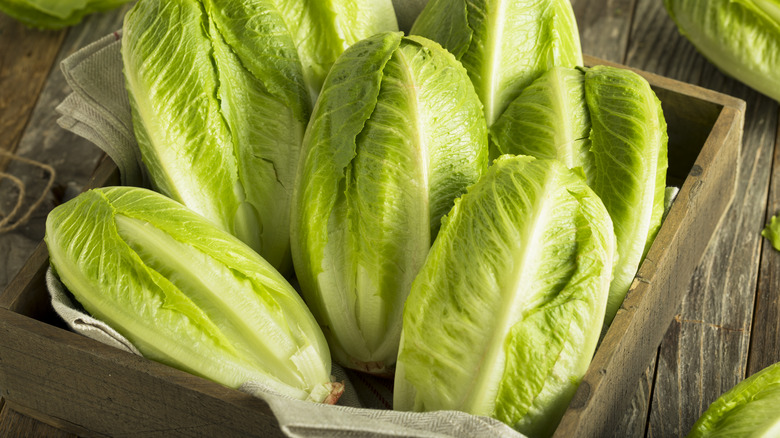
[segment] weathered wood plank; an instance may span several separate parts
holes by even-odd
[[[5,361],[0,377],[8,405],[65,430],[82,433],[85,429],[100,435],[179,437],[194,436],[281,436],[281,431],[267,404],[261,399],[97,342],[88,338],[0,308],[0,358]]]
[[[736,199],[694,278],[694,284],[683,303],[680,315],[675,321],[663,344],[661,358],[676,357],[659,368],[650,424],[652,436],[684,436],[710,403],[745,377],[761,244],[760,232],[765,214],[772,153],[775,141],[778,109],[776,103],[719,74],[710,67],[706,69],[701,84],[727,92],[747,100],[746,124]],[[675,402],[682,394],[684,399]],[[674,324],[681,325],[678,331]],[[674,424],[674,430],[667,429]]]
[[[607,437],[614,438],[637,437],[644,436],[647,423],[647,418],[654,382],[656,360],[655,356],[650,364],[640,378],[637,387],[636,392],[631,400],[630,404],[623,408],[622,417],[614,424],[614,428]]]
[[[681,36],[659,1],[640,0],[635,14],[643,19],[634,22],[626,64],[737,96],[748,102],[737,196],[699,267],[678,315],[671,324],[662,345],[649,420],[648,436],[684,436],[709,403],[743,378],[745,374],[754,295],[757,280],[760,239],[758,235],[764,217],[770,170],[770,155],[774,146],[778,107],[773,101],[722,75],[710,64]]]
[[[762,247],[759,277],[751,336],[747,375],[751,375],[772,364],[780,362],[780,252],[774,249],[769,240],[762,240]],[[765,223],[769,223],[773,215],[780,215],[780,172],[774,171],[772,176]],[[775,146],[772,169],[780,169],[780,148],[777,141]]]
[[[42,31],[30,29],[6,15],[0,13],[0,87],[0,150],[14,152],[35,105],[36,99],[45,83],[65,36],[65,31]],[[0,170],[5,169],[9,160],[0,154]]]
[[[728,213],[715,241],[711,243],[708,253],[695,276],[695,283],[684,300],[681,311],[664,340],[650,422],[651,436],[684,436],[696,420],[713,400],[744,378],[749,343],[754,295],[757,281],[760,244],[759,232],[764,217],[768,183],[770,156],[773,146],[777,112],[776,104],[750,91],[733,89],[732,93],[745,98],[749,103],[748,107],[737,200]]]
[[[600,1],[586,0],[571,0],[577,21],[583,52],[589,55],[621,64],[625,62],[626,49],[629,42],[628,38],[634,11],[636,0],[604,0]]]
[[[730,326],[721,313],[735,304],[728,296],[735,287],[738,303],[755,284],[755,267],[760,243],[748,233],[757,233],[763,224],[765,200],[759,200],[762,181],[768,181],[768,170],[758,162],[769,162],[777,117],[776,106],[761,99],[757,109],[753,108],[756,95],[743,89],[734,92],[750,100],[742,167],[741,195],[748,198],[729,213],[729,222],[740,222],[725,232],[721,229],[720,240],[713,243],[690,291],[691,295],[667,333],[662,355],[663,361],[658,372],[665,383],[653,394],[654,408],[650,436],[680,435],[687,432],[685,424],[695,422],[694,412],[666,418],[663,409],[674,410],[677,403],[691,407],[695,398],[699,410],[703,410],[720,389],[700,378],[680,374],[695,372],[695,366],[702,366],[699,371],[711,375],[720,371],[727,374],[719,385],[724,387],[735,374],[744,373],[745,330],[750,330],[750,326]],[[720,75],[679,36],[660,6],[661,1],[571,0],[578,14],[585,52],[683,80],[725,91],[737,89],[734,81]],[[763,290],[778,290],[771,274],[775,265],[764,253],[755,315],[756,321],[766,321],[772,314],[761,315]],[[623,18],[613,6],[636,2],[636,15],[643,18],[633,23],[630,40],[621,30],[614,39],[606,29],[619,29]],[[710,308],[721,306],[718,315],[700,315],[694,310],[698,299]],[[6,261],[18,259],[20,255],[4,260],[5,246],[0,235],[0,266],[7,266]],[[638,382],[637,399],[647,398],[642,392],[650,387],[647,382]],[[761,362],[751,351],[748,373]],[[736,210],[761,210],[758,220],[746,213],[742,214]],[[630,426],[625,426],[620,436],[638,436]],[[677,432],[661,427],[665,421],[676,422]],[[728,368],[731,362],[742,362],[742,368]],[[708,354],[692,365],[693,355]],[[770,209],[776,209],[778,204],[770,198]],[[705,394],[701,394],[705,385],[714,387]],[[706,365],[706,361],[718,361],[716,366]],[[629,420],[626,424],[637,425],[639,420]],[[740,313],[736,319],[746,321],[745,315]],[[767,110],[767,117],[759,117],[758,113]],[[753,344],[764,341],[754,336]],[[4,284],[0,270],[0,291]],[[1,110],[0,125],[6,117]],[[677,397],[681,391],[693,393]],[[717,353],[722,345],[726,350],[721,354]],[[637,409],[631,413],[641,419]],[[583,27],[594,33],[583,32]],[[16,238],[27,238],[15,233]],[[715,284],[704,284],[713,279]],[[12,243],[10,248],[19,248]],[[738,259],[747,255],[747,260]]]
[[[648,0],[638,0],[635,11],[636,18],[633,23],[630,34],[630,43],[627,48],[625,64],[648,71],[657,73],[667,77],[695,84],[702,84],[701,80],[704,67],[708,62],[696,53],[695,49],[680,34],[665,10],[662,1]]]
[[[41,31],[29,29],[7,16],[0,14],[0,61],[0,150],[12,153],[16,152],[20,140],[36,105],[37,97],[45,84],[65,37],[66,31]],[[0,272],[20,269],[28,254],[24,238],[16,235],[0,236],[4,244],[0,244]],[[39,429],[33,422],[13,413],[0,397],[0,435],[4,435],[10,431],[21,431],[28,436],[42,436],[46,429]],[[17,191],[9,188],[7,180],[0,187],[0,193],[4,201],[0,206],[4,218],[12,211]],[[4,153],[0,158],[0,170],[6,170],[10,160]],[[0,276],[0,291],[4,288],[7,282]]]
[[[53,193],[46,193],[44,203],[34,211],[26,225],[12,232],[0,234],[0,290],[4,289],[42,239],[44,234],[46,214],[60,201],[65,192],[78,192],[88,179],[102,155],[101,151],[90,142],[59,127],[56,123],[58,116],[54,109],[70,92],[58,64],[66,57],[82,47],[120,28],[124,14],[129,6],[117,10],[90,16],[81,24],[68,30],[67,36],[58,48],[59,52],[54,61],[57,67],[52,69],[42,90],[28,90],[25,99],[30,102],[32,113],[18,143],[17,154],[52,166],[57,174]],[[28,187],[23,206],[29,208],[45,190],[49,175],[38,168],[14,160],[7,167],[7,171],[21,180]],[[10,211],[17,198],[17,191],[11,188],[8,180],[0,183],[0,209],[6,212]],[[8,87],[1,86],[0,101],[6,100]],[[37,101],[29,97],[40,93]],[[4,141],[0,134],[0,142]],[[38,58],[37,54],[31,56]]]
[[[0,434],[7,437],[36,437],[59,438],[75,438],[76,436],[17,412],[10,408],[4,404],[0,404]]]

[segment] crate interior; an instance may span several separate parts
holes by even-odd
[[[667,89],[652,87],[661,102],[667,124],[667,130],[669,138],[668,151],[668,158],[667,185],[681,187],[686,178],[691,171],[699,153],[723,108],[721,105]]]

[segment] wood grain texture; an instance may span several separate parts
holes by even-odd
[[[779,311],[780,253],[774,253],[758,236],[765,220],[780,209],[780,180],[768,181],[772,166],[780,165],[776,149],[778,110],[776,104],[719,73],[679,34],[664,10],[660,0],[571,0],[577,16],[585,53],[736,95],[748,102],[737,202],[732,206],[685,292],[686,296],[678,314],[672,319],[664,338],[657,366],[652,360],[647,372],[626,391],[634,394],[630,406],[612,416],[612,436],[682,436],[710,402],[735,383],[772,361],[778,361]],[[41,214],[38,224],[26,231],[0,237],[0,291],[42,237]],[[38,132],[25,142],[20,131],[11,143],[31,151],[44,151],[38,156],[56,155],[62,144],[71,144],[74,139],[57,139],[52,126],[40,130],[37,123],[50,123],[50,117],[43,114],[33,123],[28,115],[20,127],[33,126]],[[16,413],[10,414],[0,398],[0,436],[9,423],[8,416],[24,412],[35,415],[36,410],[14,405]],[[89,29],[82,29],[82,37],[73,36],[72,50],[114,29],[88,37]],[[7,122],[3,99],[9,99],[3,86],[0,90],[0,133]],[[79,188],[78,176],[83,171],[75,169],[72,178],[60,180],[60,193],[71,180]],[[4,51],[0,55],[0,82],[10,67],[5,65]],[[0,47],[6,48],[6,28],[0,21]],[[63,174],[70,171],[71,157],[62,157]],[[31,109],[38,94],[25,94]],[[32,146],[39,142],[49,142],[49,148],[36,149]],[[35,427],[16,419],[13,424]],[[56,377],[57,370],[50,367],[49,372]],[[50,89],[55,95],[61,84]],[[0,137],[0,146],[9,138]],[[49,422],[53,419],[38,417]]]
[[[775,363],[780,362],[780,252],[774,249],[771,243],[767,239],[762,239],[762,244],[760,268],[751,335],[747,374],[749,376]],[[769,223],[773,215],[780,215],[780,172],[772,172],[765,224]],[[780,140],[775,145],[772,168],[776,169],[780,168],[780,149],[777,144]]]
[[[583,53],[609,61],[623,64],[625,60],[626,49],[629,43],[629,32],[633,19],[636,0],[605,0],[601,1],[585,0],[571,0],[572,5],[577,21]]]
[[[58,116],[54,109],[70,92],[58,65],[63,59],[82,47],[120,28],[127,6],[114,11],[90,16],[81,24],[68,30],[59,40],[55,39],[37,41],[38,49],[47,54],[53,50],[55,54],[48,63],[58,66],[44,75],[45,86],[38,90],[26,90],[25,98],[30,104],[29,122],[21,127],[16,150],[19,155],[48,164],[56,170],[57,176],[53,193],[47,193],[44,203],[34,211],[27,224],[13,232],[0,234],[0,290],[4,289],[44,236],[46,214],[65,197],[79,192],[86,183],[102,155],[101,151],[90,142],[59,127],[56,123]],[[45,189],[49,175],[38,168],[19,162],[10,162],[6,168],[9,173],[19,178],[27,186],[27,194],[23,206],[30,207]],[[11,188],[7,180],[0,184],[0,209],[9,212],[17,197],[17,192]],[[9,88],[3,85],[0,89],[0,102],[14,98]],[[16,75],[30,75],[35,72],[21,70]],[[31,55],[36,59],[44,56],[31,51]],[[14,71],[24,67],[17,67],[12,63]],[[0,43],[0,47],[13,46]],[[0,142],[4,141],[4,136],[0,134]],[[6,123],[3,115],[0,123]],[[39,96],[36,100],[29,96]]]
[[[65,36],[65,31],[40,31],[27,28],[5,14],[0,14],[0,87],[0,150],[15,152],[24,129],[27,125],[38,96],[48,77]],[[6,169],[8,159],[0,155],[0,170]]]
[[[9,402],[5,405],[9,408],[3,415],[16,419],[7,423],[10,430],[17,431],[18,436],[29,436],[27,431],[31,430],[40,429],[46,430],[46,438],[109,438],[104,435],[69,424],[63,426],[63,422],[59,419],[42,414],[23,406]]]
[[[644,436],[647,425],[647,418],[653,389],[655,373],[656,359],[657,355],[654,355],[649,365],[640,378],[633,397],[628,405],[621,408],[622,415],[618,416],[615,422],[605,436],[611,438],[640,437]]]
[[[0,432],[9,431],[2,436],[9,437],[35,437],[58,438],[75,438],[77,435],[66,432],[15,411],[8,406],[4,404],[0,406]]]
[[[636,20],[632,23],[630,34],[630,42],[626,52],[625,64],[634,67],[675,79],[694,84],[702,84],[701,79],[704,65],[708,63],[703,57],[699,56],[687,40],[680,35],[676,27],[665,10],[662,1],[650,0],[637,0],[635,11]]]
[[[206,436],[279,436],[281,432],[267,404],[260,399],[158,363],[131,354],[37,320],[0,308],[0,386],[9,406],[21,410],[36,418],[43,419],[59,428],[77,433],[87,430],[104,435],[135,435],[167,437]]]
[[[16,153],[25,128],[34,122],[30,120],[39,95],[50,74],[65,37],[66,31],[42,31],[29,29],[4,14],[0,14],[0,96],[0,150]],[[18,271],[36,244],[35,239],[22,232],[0,235],[0,291],[4,288],[10,278],[9,272]],[[7,179],[1,179],[0,184],[0,211],[4,217],[12,212],[20,191]],[[6,156],[0,154],[0,169],[21,178],[34,171],[29,167],[12,161]],[[29,205],[36,201],[33,193],[24,205]],[[45,184],[45,175],[41,175],[42,183]]]
[[[760,245],[759,231],[763,222],[777,119],[777,106],[773,101],[722,75],[681,36],[659,1],[639,0],[636,13],[643,20],[636,20],[632,30],[631,45],[628,49],[627,64],[740,97],[747,102],[746,121],[736,199],[698,269],[679,313],[671,324],[662,344],[649,420],[648,436],[668,437],[685,435],[696,420],[712,401],[743,378],[745,374]]]
[[[710,403],[745,377],[751,325],[754,295],[756,289],[761,241],[759,233],[763,222],[777,118],[777,106],[775,102],[722,77],[711,67],[700,83],[743,98],[749,103],[746,115],[746,123],[736,200],[695,275],[692,287],[684,300],[680,314],[673,323],[662,345],[650,421],[650,436],[684,436]]]

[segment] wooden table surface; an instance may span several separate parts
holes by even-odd
[[[774,101],[721,74],[680,35],[659,0],[573,0],[584,53],[736,96],[748,102],[736,197],[690,283],[686,298],[672,321],[654,359],[636,385],[633,403],[626,407],[622,427],[615,431],[615,436],[684,436],[710,403],[741,380],[780,359],[780,254],[759,234],[765,224],[780,208],[780,180],[772,178],[774,166],[780,162],[777,145],[778,105]],[[82,188],[101,157],[101,152],[89,142],[57,127],[55,106],[70,92],[58,67],[62,59],[87,44],[121,27],[125,9],[91,16],[80,25],[63,31],[32,31],[0,13],[0,152],[8,152],[54,167],[56,174],[52,189],[46,190],[50,173],[36,164],[0,156],[0,170],[20,179],[27,186],[21,209],[31,206],[42,195],[44,201],[32,211],[25,225],[0,235],[0,290],[4,289],[43,237],[46,213],[59,201]],[[8,409],[0,398],[0,435],[66,437],[73,436]],[[0,213],[8,215],[20,197],[11,179],[0,180]]]

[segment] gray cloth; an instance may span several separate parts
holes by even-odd
[[[344,382],[347,388],[336,406],[301,401],[276,394],[256,382],[247,382],[238,389],[267,401],[277,419],[283,432],[290,437],[402,437],[476,437],[515,438],[523,436],[506,425],[494,419],[475,416],[455,411],[440,411],[427,413],[401,412],[384,409],[369,409],[356,388],[371,391],[382,391],[381,384],[369,377],[348,372],[334,363],[333,368],[333,380]],[[54,310],[73,331],[103,343],[140,356],[140,352],[130,342],[107,324],[92,317],[71,300],[71,296],[50,268],[46,275],[46,283],[51,296]]]
[[[109,326],[103,322],[85,313],[84,311],[74,304],[61,282],[57,279],[53,272],[52,268],[48,268],[46,275],[46,280],[47,288],[51,296],[51,300],[53,308],[58,315],[65,321],[72,330],[103,343],[133,354],[141,356],[141,354],[132,343]]]
[[[397,412],[390,410],[392,399],[391,385],[385,380],[342,369],[334,364],[333,371],[335,378],[346,383],[346,390],[337,406],[326,405],[294,400],[271,393],[249,381],[241,389],[265,400],[271,407],[285,433],[292,437],[370,437],[393,436],[416,437],[523,437],[500,421],[453,411],[422,413]],[[110,156],[119,169],[122,183],[126,185],[147,186],[148,181],[133,132],[129,101],[125,91],[120,50],[121,32],[115,32],[73,54],[62,62],[61,68],[73,92],[56,109],[62,115],[58,121],[62,127],[93,142]],[[139,354],[132,344],[105,324],[88,316],[72,302],[58,279],[50,272],[47,276],[47,285],[51,293],[55,310],[73,330],[99,341],[135,354]],[[408,29],[425,0],[395,0],[396,6],[407,12],[398,16],[402,29]]]
[[[60,126],[91,141],[104,151],[112,159],[119,169],[121,181],[123,185],[146,186],[148,182],[138,146],[134,136],[129,99],[125,89],[120,50],[121,32],[115,32],[84,48],[65,59],[61,64],[61,70],[73,91],[56,109],[62,116],[57,120]]]

